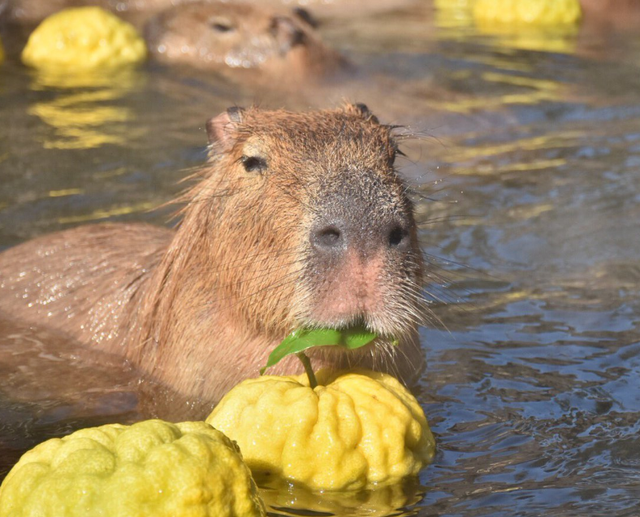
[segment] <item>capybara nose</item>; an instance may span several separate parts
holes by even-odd
[[[336,255],[344,252],[351,247],[355,252],[366,253],[381,250],[404,252],[408,251],[411,245],[410,236],[408,225],[398,220],[392,220],[387,222],[375,224],[357,224],[351,225],[335,221],[318,225],[311,230],[310,241],[312,246],[318,253]]]
[[[343,229],[339,228],[343,225],[333,223],[331,224],[325,224],[313,229],[310,238],[311,244],[315,250],[321,253],[330,253],[334,254],[344,251],[346,248],[346,241]]]
[[[408,251],[411,244],[410,234],[406,224],[403,224],[398,221],[393,221],[388,223],[382,228],[381,235],[383,242],[388,248],[403,252]]]

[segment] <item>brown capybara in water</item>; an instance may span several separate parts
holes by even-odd
[[[183,197],[182,219],[176,231],[139,224],[102,224],[85,226],[37,238],[0,253],[0,309],[28,323],[49,326],[104,351],[123,355],[154,380],[193,402],[192,416],[202,417],[227,390],[242,379],[257,375],[269,353],[293,329],[304,327],[344,327],[361,323],[382,336],[374,345],[349,353],[332,347],[310,352],[315,367],[343,367],[355,365],[390,371],[408,382],[421,370],[424,360],[416,332],[425,310],[422,294],[423,264],[412,207],[404,185],[393,167],[398,150],[392,127],[383,125],[362,105],[348,105],[341,109],[302,113],[232,108],[209,121],[210,159],[197,176],[200,180]],[[269,373],[302,371],[297,358],[288,358]],[[391,337],[400,340],[397,347],[390,343]]]
[[[640,0],[580,0],[583,16],[583,24],[594,30],[605,32],[611,32],[637,29],[640,25]]]
[[[20,24],[29,26],[37,24],[58,11],[69,8],[92,6],[97,6],[113,12],[137,25],[141,24],[152,14],[166,8],[176,5],[176,0],[4,0],[5,12],[0,14],[8,23]]]
[[[150,53],[158,60],[169,63],[182,63],[223,72],[233,70],[259,73],[277,86],[285,86],[293,80],[304,80],[329,76],[349,68],[347,61],[338,53],[324,45],[313,27],[313,21],[305,11],[299,10],[285,14],[253,5],[216,2],[200,2],[181,5],[168,9],[155,16],[147,23],[144,33]]]
[[[148,16],[171,7],[192,2],[198,0],[0,0],[0,18],[5,18],[12,22],[30,25],[38,23],[48,16],[64,8],[92,5],[101,7],[116,13],[140,27]],[[230,0],[224,3],[248,3],[261,6],[269,9],[298,8],[312,9],[314,13],[324,17],[355,18],[377,13],[395,10],[421,4],[420,0],[293,0]],[[6,7],[6,13],[2,13],[4,7]]]

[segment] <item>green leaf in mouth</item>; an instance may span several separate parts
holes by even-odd
[[[269,356],[266,366],[259,371],[263,374],[266,369],[276,364],[285,357],[292,354],[298,354],[309,348],[320,346],[339,346],[351,350],[359,348],[368,344],[378,337],[375,333],[371,332],[362,326],[355,326],[344,329],[331,329],[327,328],[315,329],[299,329],[294,331],[285,338],[272,352]]]

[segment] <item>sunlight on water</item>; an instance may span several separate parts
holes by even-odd
[[[43,146],[47,149],[89,149],[106,145],[125,145],[128,140],[141,136],[142,127],[138,129],[138,134],[131,134],[131,128],[129,123],[134,116],[134,111],[126,106],[116,106],[114,101],[124,98],[131,91],[144,89],[145,78],[134,70],[125,69],[112,73],[107,73],[75,71],[63,74],[46,71],[33,71],[34,77],[31,88],[36,91],[58,90],[62,93],[51,100],[34,103],[28,110],[28,114],[37,116],[45,123],[55,129],[54,136],[44,141]]]

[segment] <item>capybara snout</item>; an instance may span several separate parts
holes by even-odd
[[[312,202],[311,227],[309,237],[310,251],[306,257],[306,271],[302,282],[307,292],[304,321],[311,325],[346,326],[362,320],[373,330],[383,334],[403,335],[412,326],[411,318],[416,317],[420,300],[412,296],[421,282],[422,267],[421,256],[417,243],[411,205],[390,163],[375,169],[361,168],[355,163],[322,179],[316,201]]]
[[[337,185],[336,192],[323,198],[314,210],[314,220],[309,239],[316,253],[330,257],[339,257],[352,250],[365,258],[381,251],[402,253],[409,251],[411,246],[410,229],[413,224],[410,210],[405,199],[399,195],[394,200],[393,195],[389,196],[388,188],[394,186],[384,184],[374,171],[359,171],[354,174],[344,173]],[[389,198],[385,204],[385,196]]]

